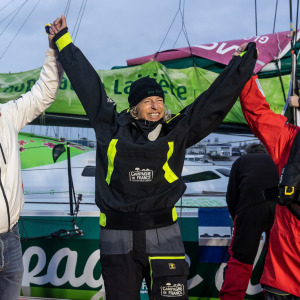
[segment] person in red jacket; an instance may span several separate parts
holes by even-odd
[[[299,164],[300,136],[299,132],[300,128],[289,123],[286,117],[275,113],[270,109],[256,75],[247,82],[242,91],[240,97],[241,106],[245,117],[249,125],[253,132],[267,148],[268,152],[277,166],[280,177],[279,187],[284,187],[281,191],[279,201],[281,205],[277,204],[274,223],[270,233],[269,250],[266,257],[264,269],[261,280],[265,293],[265,299],[269,300],[282,299],[300,299],[300,220],[299,191],[297,188],[299,181],[293,185],[284,183],[299,180],[300,171]],[[282,200],[290,195],[290,201],[284,201]],[[245,46],[239,48],[241,52]]]

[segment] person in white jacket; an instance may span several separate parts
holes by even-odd
[[[18,133],[24,126],[32,121],[48,108],[55,99],[63,73],[63,71],[57,59],[56,47],[52,41],[53,35],[49,35],[49,44],[50,48],[46,53],[46,57],[39,78],[34,85],[31,90],[17,99],[0,105],[0,300],[12,300],[19,299],[23,273],[22,253],[19,233],[18,228],[18,220],[24,204],[24,200],[21,175],[21,169],[18,139]]]

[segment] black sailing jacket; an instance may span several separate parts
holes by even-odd
[[[154,141],[150,141],[135,125],[129,113],[125,111],[118,113],[114,102],[107,96],[102,83],[97,73],[82,53],[74,44],[70,43],[59,51],[59,59],[76,93],[80,100],[95,131],[97,142],[95,183],[96,187],[96,203],[101,210],[121,212],[144,212],[173,207],[184,192],[186,187],[181,177],[186,148],[195,144],[212,132],[222,121],[232,107],[243,87],[252,75],[256,60],[256,47],[254,43],[249,44],[247,53],[242,57],[235,57],[213,83],[208,90],[201,95],[190,105],[185,108],[175,117],[168,122],[162,124],[162,128],[158,138]],[[55,36],[56,41],[67,31],[64,31]]]

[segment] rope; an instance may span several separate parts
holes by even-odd
[[[286,97],[283,83],[282,78],[282,77],[279,66],[278,61],[278,59],[275,60],[275,61],[277,68],[279,76],[280,81],[283,94],[284,99],[284,103],[286,103]]]
[[[11,15],[17,11],[20,6],[24,5],[24,3],[21,4],[7,15],[7,16],[3,18],[0,22],[1,23],[11,16]],[[26,2],[29,0],[24,1]]]
[[[183,6],[183,11],[180,10],[181,15],[182,19],[182,28],[187,42],[190,50],[191,55],[192,54],[192,50],[190,44],[187,31],[185,25],[184,16],[184,12],[185,0]]]
[[[11,1],[2,7],[1,6],[0,11],[2,11],[4,9],[13,2],[16,0],[11,0]]]
[[[157,53],[160,52],[161,49],[166,39],[167,35],[168,35],[171,28],[180,10],[180,8],[179,8],[176,13],[167,32],[160,46],[158,51],[157,52]]]
[[[87,1],[88,0],[84,0],[84,1],[81,6],[81,7],[83,6],[82,12],[80,18],[77,28],[74,38],[74,42],[75,42],[79,29],[79,28],[81,24],[82,18],[86,7]],[[78,17],[76,21],[77,24]],[[74,30],[76,26],[76,25],[75,23],[75,25]],[[84,7],[83,5],[84,2]]]
[[[291,85],[290,87],[291,91],[291,95],[294,95],[295,87],[295,69],[294,54],[294,34],[293,27],[292,8],[292,0],[289,1],[290,15],[290,30],[291,48],[291,62],[292,66],[291,79]],[[292,122],[295,126],[297,123],[297,112],[295,108],[291,108],[292,112],[292,116],[293,118]]]
[[[9,16],[14,12],[17,10],[17,12],[16,13],[7,25],[0,34],[0,36],[4,33],[7,28],[18,14],[19,12],[22,8],[28,1],[29,0],[27,0],[22,4],[15,10],[10,14],[9,15]],[[1,21],[1,22],[5,20],[8,16],[6,18]]]
[[[185,37],[188,44],[189,50],[190,48],[190,52],[192,55],[192,50],[190,44],[187,32],[185,25],[184,16],[185,0],[183,0],[183,2],[180,0],[178,10],[177,10],[173,19],[161,44],[158,51],[157,51],[155,56],[154,58],[155,60],[162,47],[171,29],[178,14],[179,12],[181,16],[182,24],[181,29],[177,37],[173,46],[174,49],[175,47],[175,46],[182,32],[183,32]]]
[[[25,24],[29,18],[32,14],[35,9],[41,0],[38,0],[36,4],[31,11],[21,26],[18,31],[13,38],[9,44],[6,48],[2,55],[1,54],[0,61],[2,58],[5,54],[9,48],[10,46],[13,42]],[[25,2],[26,3],[28,0]]]
[[[275,14],[274,19],[273,30],[273,34],[275,31],[275,27],[277,14],[278,2],[278,0],[276,1]]]
[[[296,22],[296,30],[295,43],[297,42],[297,36],[298,26],[298,22],[299,8],[299,0],[297,0],[297,7]]]
[[[256,0],[255,1],[255,17],[256,31],[256,35],[257,37],[258,33],[257,26],[258,28],[257,23],[257,5]]]
[[[71,0],[68,0],[65,10],[64,15],[67,17],[69,10],[71,2]]]

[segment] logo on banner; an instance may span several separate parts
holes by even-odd
[[[131,182],[151,182],[153,179],[153,170],[147,169],[149,168],[145,169],[135,168],[135,170],[129,172],[129,178]]]
[[[179,297],[185,295],[184,289],[184,285],[179,283],[175,284],[167,283],[165,284],[167,285],[161,286],[161,296],[168,297]]]

